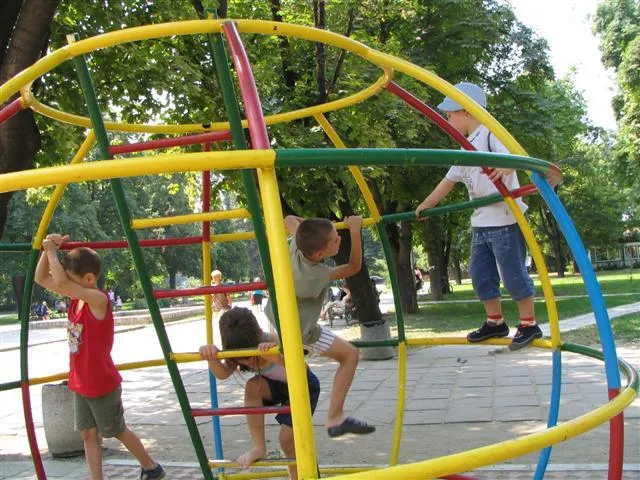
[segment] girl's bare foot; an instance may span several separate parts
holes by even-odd
[[[266,450],[263,448],[254,448],[249,451],[245,453],[238,457],[237,462],[240,467],[244,469],[248,468],[251,464],[258,460],[262,458],[266,455]]]

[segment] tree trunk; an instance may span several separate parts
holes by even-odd
[[[321,104],[326,103],[327,99],[326,78],[325,74],[326,68],[326,53],[324,44],[320,42],[316,42],[316,74],[318,90],[318,100],[317,104]],[[314,12],[314,23],[316,28],[324,30],[326,26],[325,5],[325,0],[313,0]]]
[[[16,9],[20,2],[15,0],[4,1],[0,11],[0,25],[2,29],[0,36],[0,46],[6,45],[6,49],[0,50],[0,84],[2,84],[38,60],[46,46],[50,34],[49,26],[60,0],[25,0],[22,4],[19,14],[15,15]],[[25,110],[0,125],[0,173],[19,171],[31,168],[36,154],[40,147],[40,136],[31,110]],[[0,194],[0,237],[4,230],[8,214],[8,206],[12,193]],[[18,97],[14,96],[10,101]]]
[[[442,219],[433,216],[424,226],[424,236],[427,256],[430,267],[430,285],[431,295],[433,300],[443,300],[443,276],[445,279],[447,265],[445,259],[445,253],[446,241],[444,229],[444,223]]]
[[[170,289],[175,289],[176,287],[176,272],[174,271],[169,271],[169,285]]]
[[[279,39],[281,64],[282,76],[284,80],[284,84],[291,89],[295,87],[297,79],[297,75],[291,64],[291,54],[289,41],[287,36],[280,36]],[[281,14],[281,4],[280,0],[270,0],[270,5],[273,21],[282,22],[283,18]]]
[[[400,228],[395,224],[386,224],[385,228],[389,237],[393,256],[393,260],[396,271],[400,292],[400,296],[402,307],[404,313],[415,313],[418,311],[417,294],[415,287],[414,275],[411,263],[412,232],[410,222],[400,222]]]
[[[22,311],[22,302],[24,290],[24,286],[26,278],[24,275],[16,275],[12,277],[12,283],[14,292],[14,296],[15,296],[18,315],[20,315]]]
[[[356,311],[358,322],[364,325],[371,325],[382,324],[384,321],[377,300],[377,296],[374,292],[366,263],[363,259],[363,264],[361,270],[355,275],[347,279]],[[351,240],[349,230],[341,230],[339,233],[341,237],[341,242],[338,253],[334,258],[337,264],[340,265],[348,263],[351,249]]]
[[[455,280],[457,285],[462,285],[462,274],[461,263],[460,252],[454,248],[451,255],[451,264],[454,272]]]

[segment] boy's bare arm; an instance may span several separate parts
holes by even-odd
[[[289,235],[295,235],[298,227],[304,220],[304,218],[292,215],[288,215],[290,216],[285,217],[284,221],[285,229]]]
[[[49,262],[48,257],[46,250],[44,250],[41,254],[40,258],[35,271],[34,281],[44,288],[55,292],[53,280],[50,274]]]
[[[358,216],[350,216],[345,221],[350,230],[351,244],[351,249],[349,261],[350,263],[333,268],[330,273],[329,278],[331,281],[352,276],[359,272],[362,267],[362,246],[361,235],[362,217]]]
[[[426,209],[435,207],[437,205],[448,195],[455,185],[456,182],[451,181],[445,177],[441,181],[438,185],[419,205],[416,209],[416,214],[419,219],[420,215],[420,212]]]

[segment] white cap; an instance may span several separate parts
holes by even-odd
[[[467,82],[461,82],[453,86],[469,97],[482,107],[486,109],[487,103],[486,94],[482,88],[475,84]],[[445,112],[464,110],[462,106],[449,97],[445,97],[442,103],[437,106],[438,109]]]

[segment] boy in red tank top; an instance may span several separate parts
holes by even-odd
[[[111,353],[114,337],[114,323],[111,305],[107,293],[98,289],[97,280],[100,274],[101,264],[100,258],[94,250],[84,247],[74,248],[60,261],[57,250],[69,237],[50,233],[43,242],[43,253],[36,268],[35,281],[43,287],[72,299],[68,312],[69,319],[67,333],[70,351],[70,369],[68,386],[74,393],[75,429],[79,431],[82,437],[91,480],[103,480],[101,437],[116,437],[141,464],[141,480],[165,478],[165,472],[162,466],[151,458],[138,437],[126,427],[121,399],[121,377],[112,360]]]

